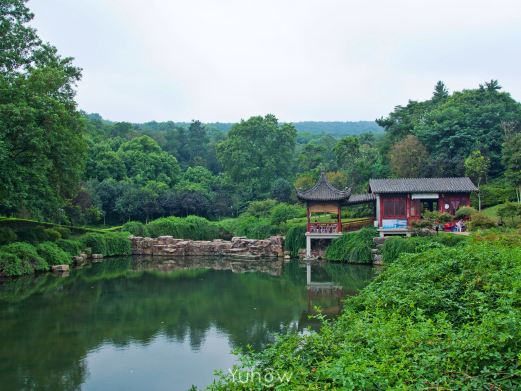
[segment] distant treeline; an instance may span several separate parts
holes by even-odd
[[[292,123],[296,130],[299,132],[314,134],[319,134],[324,133],[336,137],[340,137],[348,135],[358,135],[366,133],[383,133],[385,130],[374,121],[304,121]],[[183,122],[165,121],[163,122],[151,121],[149,122],[131,124],[136,128],[146,132],[163,131],[168,131],[179,127],[187,129],[192,122]],[[208,128],[226,133],[236,124],[234,123],[211,122],[203,124]],[[100,120],[108,124],[112,124],[113,122],[102,118],[99,114],[94,113],[86,115],[91,119]]]

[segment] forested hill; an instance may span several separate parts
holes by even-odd
[[[304,121],[302,122],[294,122],[293,125],[297,131],[315,134],[323,133],[337,137],[341,137],[349,135],[359,135],[365,133],[383,133],[383,128],[374,121]],[[214,129],[226,132],[235,124],[233,123],[208,123],[207,126]],[[179,126],[188,127],[191,123],[177,123]],[[141,126],[148,127],[148,125],[154,124],[154,122],[142,124]]]
[[[378,125],[375,121],[303,121],[293,123],[296,130],[300,132],[304,132],[314,134],[327,134],[336,137],[341,137],[349,135],[359,135],[365,133],[383,133],[383,128]],[[163,122],[152,121],[148,122],[133,124],[134,127],[146,132],[165,131],[181,127],[186,129],[190,126],[190,122],[181,122],[167,121]],[[213,122],[204,124],[209,128],[226,133],[230,130],[234,123]],[[89,114],[90,119],[103,119],[97,114]],[[113,122],[104,120],[109,124]]]

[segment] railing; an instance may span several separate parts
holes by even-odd
[[[358,230],[365,227],[372,227],[374,223],[374,219],[372,218],[365,218],[367,219],[362,219],[350,222],[344,223],[342,225],[342,231],[345,232],[349,232]]]
[[[313,222],[308,224],[307,228],[307,232],[314,233],[320,233],[325,234],[338,233],[339,224],[337,223],[329,223]]]

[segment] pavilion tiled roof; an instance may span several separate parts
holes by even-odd
[[[447,177],[445,178],[409,178],[387,179],[370,179],[369,186],[372,193],[459,193],[474,192],[478,190],[469,177]]]
[[[342,191],[337,189],[329,183],[324,173],[322,173],[317,183],[310,189],[305,191],[301,191],[297,189],[297,196],[300,200],[305,201],[343,201],[348,199],[351,193],[351,189],[347,188]]]

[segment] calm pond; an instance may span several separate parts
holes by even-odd
[[[273,334],[292,328],[302,330],[307,327],[316,328],[316,322],[308,318],[316,304],[333,316],[340,310],[341,296],[353,294],[368,283],[375,273],[370,266],[325,264],[311,267],[312,288],[307,288],[307,266],[294,261],[285,264],[281,261],[241,261],[226,259],[197,258],[162,261],[130,257],[112,259],[71,271],[70,275],[61,277],[49,274],[9,281],[0,284],[0,389],[93,390],[186,390],[193,384],[201,388],[212,382],[214,369],[228,370],[236,361],[230,350],[249,344],[259,350],[273,338]],[[333,282],[328,285],[314,282]]]

